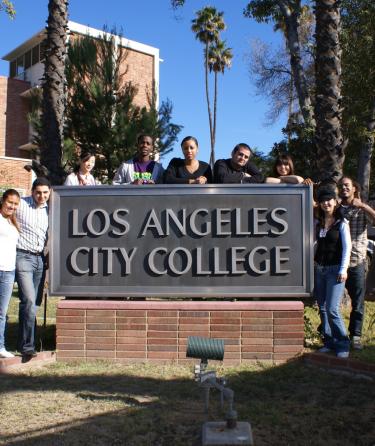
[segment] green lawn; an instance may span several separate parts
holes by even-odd
[[[82,445],[102,446],[115,445],[138,446],[198,446],[202,423],[206,420],[222,420],[218,392],[212,391],[209,414],[205,415],[203,409],[202,391],[194,381],[192,368],[173,365],[161,366],[142,364],[127,366],[120,364],[100,362],[73,364],[59,363],[17,372],[0,377],[0,445],[15,446],[78,446]],[[260,364],[233,368],[218,368],[219,376],[227,376],[230,386],[235,392],[235,408],[238,412],[239,420],[251,422],[256,446],[286,445],[295,446],[373,446],[375,437],[374,409],[375,393],[374,383],[331,374],[318,369],[305,367],[299,360],[275,367]]]

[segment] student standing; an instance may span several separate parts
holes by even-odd
[[[12,293],[15,276],[16,247],[19,236],[19,231],[15,216],[16,209],[19,205],[20,197],[18,192],[14,189],[9,189],[3,193],[0,210],[0,300],[0,358],[10,358],[15,356],[5,349],[5,335],[6,317],[9,303]]]

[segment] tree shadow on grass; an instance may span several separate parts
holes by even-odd
[[[193,374],[181,376],[165,367],[148,365],[124,366],[98,362],[91,366],[92,373],[85,373],[85,368],[91,365],[55,364],[38,371],[0,377],[0,397],[5,403],[3,417],[12,397],[30,398],[31,407],[16,431],[0,436],[0,444],[27,446],[125,445],[134,446],[155,446],[196,445],[200,443],[199,438],[202,424],[207,418],[203,411],[202,391],[193,380]],[[298,360],[276,367],[262,365],[224,370],[230,386],[235,392],[235,407],[241,421],[251,421],[255,445],[316,445],[373,446],[375,438],[375,386],[373,382],[336,375],[318,369],[306,367]],[[223,419],[218,402],[219,398],[216,392],[211,397],[209,420]],[[17,416],[21,416],[21,409],[18,403]],[[12,422],[14,416],[10,415],[8,422]],[[37,398],[41,404],[38,410]],[[219,376],[224,371],[219,368]]]

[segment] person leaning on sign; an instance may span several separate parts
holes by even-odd
[[[217,160],[214,166],[214,183],[222,184],[239,183],[263,183],[264,179],[264,176],[250,160],[252,153],[251,149],[246,143],[241,143],[236,145],[232,151],[231,158],[229,159],[223,159]]]
[[[174,158],[170,161],[165,173],[165,184],[201,184],[212,183],[212,174],[211,167],[205,162],[197,160],[196,158],[198,151],[198,142],[196,138],[192,136],[187,136],[181,141],[181,146],[184,157],[184,159]]]
[[[20,230],[20,235],[17,246],[16,259],[16,280],[18,284],[19,296],[20,301],[19,310],[18,349],[24,357],[29,357],[36,356],[35,345],[35,326],[37,306],[41,303],[46,268],[44,251],[47,239],[48,223],[48,204],[51,188],[49,181],[45,178],[36,178],[32,186],[32,195],[21,199],[16,215]]]
[[[370,223],[375,223],[375,210],[361,200],[360,195],[360,186],[349,177],[344,176],[338,181],[339,194],[341,200],[341,210],[344,216],[348,219],[349,223],[352,242],[352,248],[348,273],[348,278],[346,282],[346,288],[350,297],[352,305],[352,310],[350,315],[349,330],[353,348],[357,350],[362,349],[361,338],[364,315],[364,303],[366,287],[366,266],[367,246],[368,242],[367,237],[367,225]]]
[[[64,185],[71,186],[95,186],[97,183],[91,172],[95,165],[95,155],[90,152],[83,151],[80,155],[80,161],[75,167],[72,173],[68,175],[65,181]]]
[[[163,179],[163,168],[161,164],[151,159],[151,156],[154,148],[153,137],[146,135],[140,135],[137,140],[137,150],[138,152],[136,157],[121,164],[114,177],[112,185],[125,185],[130,184],[137,185],[161,183]]]

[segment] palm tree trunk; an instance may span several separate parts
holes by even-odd
[[[206,42],[205,55],[205,79],[206,97],[208,113],[209,118],[210,138],[211,147],[210,154],[210,161],[211,163],[211,158],[213,150],[214,150],[213,145],[213,140],[214,138],[213,133],[213,129],[212,114],[210,101],[209,94],[209,90],[208,75],[209,71],[208,62],[208,42]],[[210,166],[213,168],[213,165]]]
[[[213,125],[213,137],[211,151],[210,159],[210,163],[212,170],[215,163],[215,154],[216,134],[217,110],[217,100],[218,94],[217,96],[218,84],[218,75],[217,71],[215,71],[214,76],[214,104]]]
[[[339,37],[341,28],[339,4],[339,0],[316,0],[316,96],[315,113],[316,125],[315,140],[317,155],[317,164],[320,180],[338,180],[342,175],[342,171],[345,155],[344,156],[345,145],[341,125],[342,118],[341,95],[341,51]]]
[[[49,171],[49,175],[50,179],[53,184],[61,184],[63,180],[62,156],[63,144],[63,135],[65,104],[65,64],[67,32],[68,10],[68,0],[49,0],[48,7],[49,13],[47,23],[47,31],[45,61],[45,68],[43,88],[42,115],[42,135],[41,162]]]

